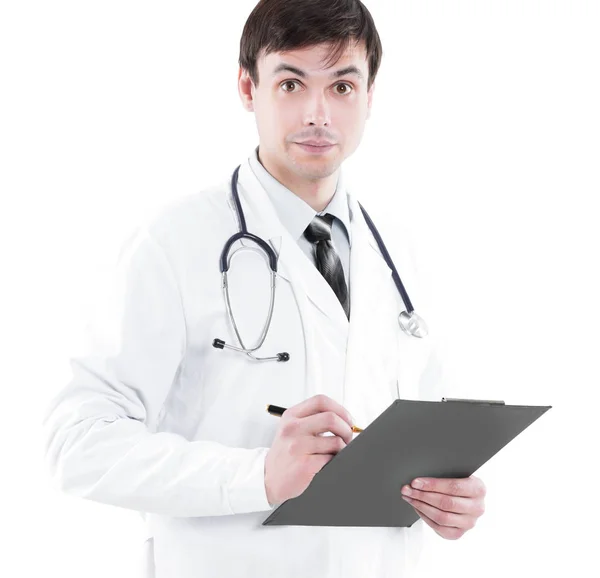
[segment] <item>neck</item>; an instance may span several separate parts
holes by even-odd
[[[312,208],[317,212],[324,210],[334,196],[336,189],[338,180],[339,170],[327,177],[311,179],[303,178],[278,166],[259,148],[258,155],[258,160],[269,173],[279,182],[308,204]]]

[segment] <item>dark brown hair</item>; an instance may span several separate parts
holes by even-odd
[[[367,87],[369,89],[374,81],[381,62],[382,52],[381,41],[370,13],[360,0],[260,0],[248,17],[241,36],[240,45],[239,65],[246,70],[257,87],[259,82],[257,64],[257,59],[261,56],[274,52],[282,52],[305,48],[323,43],[331,43],[331,48],[327,56],[325,69],[336,62],[352,41],[365,43],[369,72]]]

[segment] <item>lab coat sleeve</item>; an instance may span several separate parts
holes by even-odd
[[[138,227],[122,247],[109,288],[86,327],[83,353],[71,358],[72,379],[48,404],[43,420],[45,457],[51,485],[69,494],[120,507],[175,517],[213,516],[271,510],[264,486],[265,458],[269,448],[260,447],[251,449],[226,446],[212,441],[192,441],[171,432],[152,431],[172,384],[176,380],[186,349],[186,327],[178,285],[165,252],[145,227]]]

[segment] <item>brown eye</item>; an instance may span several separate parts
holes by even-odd
[[[336,86],[338,87],[342,86],[347,87],[344,91],[340,92],[338,90],[338,94],[342,94],[343,95],[348,93],[351,92],[352,88],[349,84],[345,83],[341,83]]]
[[[297,81],[286,81],[280,86],[285,87],[291,85],[293,86],[298,83],[295,82]],[[293,91],[283,89],[286,92],[291,92]]]

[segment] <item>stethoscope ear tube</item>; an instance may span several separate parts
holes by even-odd
[[[282,352],[273,357],[258,358],[252,353],[260,348],[264,342],[271,323],[274,308],[277,267],[277,255],[270,245],[263,239],[248,232],[237,189],[237,182],[240,165],[235,170],[232,177],[232,193],[237,212],[240,225],[240,231],[229,238],[224,245],[220,258],[220,267],[222,275],[222,285],[228,316],[233,327],[241,347],[237,347],[226,344],[224,340],[216,338],[213,341],[213,347],[220,349],[226,348],[244,353],[254,360],[259,361],[266,361],[275,360],[281,362],[289,361],[290,357],[289,352]],[[230,265],[229,253],[233,244],[240,239],[247,239],[254,242],[267,254],[271,273],[271,295],[268,316],[258,343],[254,348],[246,348],[243,342],[232,313],[227,279],[227,275]]]
[[[254,360],[259,361],[268,361],[275,360],[279,362],[285,362],[289,361],[290,357],[289,353],[285,352],[278,353],[275,357],[258,358],[252,354],[250,350],[235,347],[227,344],[221,339],[215,338],[213,341],[213,347],[218,349],[222,349],[226,348],[245,353]]]
[[[251,240],[257,244],[267,253],[269,260],[269,265],[272,271],[275,273],[277,272],[277,256],[271,246],[261,238],[248,232],[238,232],[228,239],[223,248],[220,259],[220,268],[222,273],[229,271],[229,262],[228,258],[231,247],[235,242],[242,238]]]

